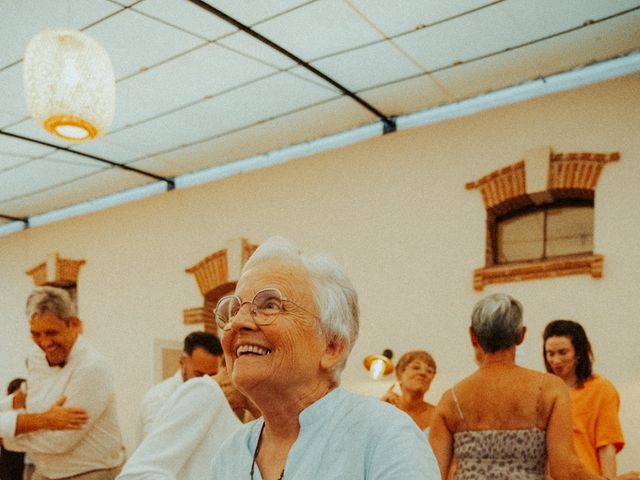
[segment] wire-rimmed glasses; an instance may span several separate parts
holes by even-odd
[[[254,321],[259,325],[269,325],[275,321],[279,314],[285,311],[285,303],[291,304],[311,315],[315,318],[318,317],[296,303],[292,301],[285,299],[280,291],[275,288],[266,288],[257,292],[251,301],[244,301],[239,297],[235,295],[225,296],[218,301],[214,311],[216,322],[221,329],[226,330],[230,328],[230,324],[238,314],[241,308],[246,304],[250,304],[250,313]]]

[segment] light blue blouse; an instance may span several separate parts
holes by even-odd
[[[424,434],[407,415],[396,408],[375,398],[358,395],[337,388],[304,410],[300,415],[300,434],[289,453],[284,474],[284,480],[336,479],[363,480],[440,480],[440,475],[436,460]],[[263,420],[258,419],[242,427],[221,446],[212,463],[211,480],[235,480],[248,477]],[[256,465],[254,480],[263,480]]]

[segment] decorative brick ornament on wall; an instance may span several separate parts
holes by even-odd
[[[78,260],[63,258],[56,252],[48,255],[46,260],[30,269],[24,272],[31,277],[35,286],[52,286],[64,289],[68,291],[77,308],[77,285],[80,268],[87,262],[82,259]]]
[[[191,267],[187,268],[185,272],[194,275],[200,291],[203,297],[203,306],[183,310],[183,324],[194,324],[203,323],[205,331],[217,334],[217,328],[213,314],[213,310],[221,297],[233,293],[242,268],[251,255],[256,249],[258,245],[251,244],[244,238],[227,242],[227,248],[219,250],[206,257]]]
[[[593,254],[570,255],[533,261],[496,264],[495,259],[496,238],[494,232],[496,218],[527,207],[549,204],[562,199],[593,199],[600,174],[605,164],[620,160],[619,152],[607,153],[553,153],[549,147],[543,147],[526,152],[523,160],[488,174],[475,181],[469,182],[465,185],[465,189],[478,189],[481,193],[487,214],[486,257],[485,266],[474,271],[473,278],[474,289],[481,290],[488,284],[545,278],[563,275],[588,274],[595,278],[601,278],[603,269],[603,255]]]

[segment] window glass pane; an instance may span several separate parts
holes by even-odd
[[[517,261],[541,259],[543,256],[544,245],[543,241],[544,229],[544,212],[533,212],[533,213],[522,215],[499,222],[497,230],[498,263],[516,262]]]
[[[584,253],[589,253],[593,251],[593,226],[594,224],[593,207],[564,207],[547,210],[547,237],[546,256],[550,257],[555,256]]]

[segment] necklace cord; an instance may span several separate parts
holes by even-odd
[[[259,452],[262,441],[263,432],[264,432],[265,425],[263,422],[259,435],[258,441],[254,453],[251,467],[250,472],[250,480],[254,480],[254,472],[257,461],[257,457]],[[283,480],[284,476],[285,469],[284,467],[282,471],[277,480]]]

